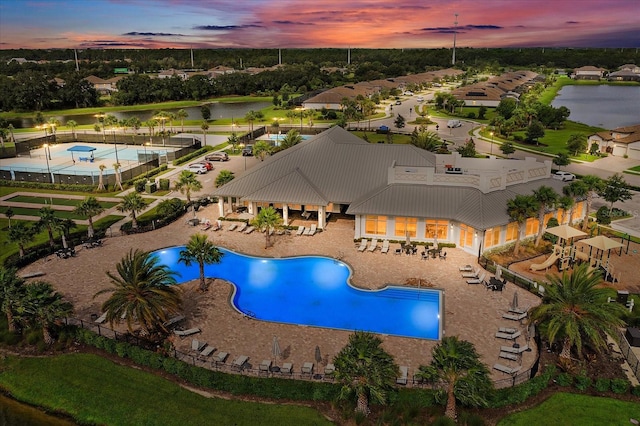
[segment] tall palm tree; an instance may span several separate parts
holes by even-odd
[[[9,241],[13,242],[18,244],[20,256],[22,258],[25,254],[25,245],[31,242],[36,232],[35,228],[27,225],[23,222],[16,222],[9,230]]]
[[[521,230],[522,226],[528,218],[533,217],[538,209],[538,205],[536,199],[531,195],[516,195],[515,198],[508,200],[507,205],[507,211],[511,219],[512,219],[517,223],[516,242],[514,248],[514,256],[517,256],[519,252],[521,236]]]
[[[582,228],[583,232],[587,230],[589,222],[589,217],[591,209],[593,198],[595,194],[603,189],[605,185],[604,181],[600,178],[596,176],[590,175],[583,176],[582,181],[587,187],[586,199],[585,218],[583,222]]]
[[[290,148],[291,147],[301,142],[302,138],[300,134],[297,130],[291,129],[285,136],[281,141],[281,145],[282,149]]]
[[[70,128],[72,132],[73,139],[76,140],[76,136],[75,129],[78,125],[78,123],[74,120],[69,120],[66,122],[66,126]]]
[[[260,231],[265,233],[266,242],[265,243],[265,249],[271,246],[270,238],[272,233],[277,229],[281,228],[283,220],[277,211],[272,207],[270,206],[266,208],[262,208],[256,217],[251,221],[251,225],[258,229]]]
[[[621,304],[607,302],[608,289],[602,287],[598,287],[602,280],[600,273],[596,270],[589,271],[589,264],[582,264],[575,268],[570,274],[565,271],[561,277],[546,275],[549,285],[545,285],[545,293],[541,304],[529,311],[530,323],[536,324],[549,343],[553,343],[557,340],[561,341],[562,348],[559,356],[563,365],[569,366],[571,362],[571,351],[574,347],[578,355],[582,355],[582,349],[585,344],[590,344],[594,349],[599,350],[607,347],[607,343],[605,333],[615,337],[616,328],[625,324],[622,319],[625,312],[624,308]]]
[[[357,396],[356,412],[367,416],[370,412],[369,405],[370,401],[382,404],[386,403],[388,394],[395,384],[395,379],[399,374],[399,369],[392,355],[388,354],[381,346],[383,340],[369,332],[356,332],[350,336],[347,345],[334,357],[335,373],[335,378],[342,386],[340,394],[341,399],[353,395]]]
[[[208,145],[207,144],[206,137],[206,133],[209,128],[209,125],[207,121],[203,121],[201,125],[201,129],[203,134],[203,138],[204,146]]]
[[[202,189],[202,185],[193,172],[187,170],[183,170],[180,174],[175,184],[175,189],[186,195],[187,199],[187,203],[191,203],[191,193],[196,192]]]
[[[181,122],[181,132],[184,133],[184,119],[188,117],[188,113],[183,109],[181,109],[176,112],[176,118],[180,120]]]
[[[108,293],[112,295],[102,304],[102,311],[106,313],[106,319],[111,325],[125,319],[129,331],[133,332],[133,324],[136,320],[142,329],[149,334],[158,329],[166,331],[163,324],[170,316],[179,313],[182,305],[182,292],[176,284],[175,277],[178,273],[172,271],[165,265],[158,265],[159,259],[148,252],[136,249],[129,252],[116,266],[117,274],[108,271],[106,275],[110,278],[112,286],[99,291],[94,297]]]
[[[87,196],[83,201],[78,204],[74,210],[74,213],[88,218],[88,238],[93,238],[94,234],[93,217],[103,212],[105,210],[95,197],[91,196]]]
[[[105,187],[103,179],[103,173],[106,168],[107,168],[104,164],[100,164],[99,169],[99,181],[97,190],[100,191],[106,190],[105,189]]]
[[[132,228],[138,228],[137,217],[137,213],[141,212],[147,206],[144,200],[137,192],[133,192],[123,197],[122,202],[117,207],[118,211],[125,212],[130,212],[132,219]]]
[[[558,207],[559,207],[564,211],[562,220],[561,225],[569,222],[572,215],[573,209],[575,202],[571,196],[564,195],[559,197],[557,203]]]
[[[587,185],[581,180],[573,180],[569,185],[565,186],[562,190],[564,195],[573,198],[573,204],[571,205],[568,217],[568,222],[571,223],[573,216],[574,207],[578,201],[580,199],[586,196],[588,191]]]
[[[456,400],[466,405],[473,406],[487,406],[486,396],[493,387],[487,367],[480,361],[480,357],[472,343],[459,339],[455,336],[446,336],[432,351],[432,362],[426,366],[420,366],[418,376],[427,382],[435,385],[441,399],[446,394],[446,404],[445,415],[455,421],[457,417]]]
[[[36,224],[36,229],[41,230],[46,229],[48,233],[49,241],[50,246],[54,248],[55,244],[53,233],[54,224],[58,219],[55,215],[55,211],[49,207],[43,207],[39,209],[40,220]]]
[[[51,327],[59,320],[73,313],[73,307],[71,303],[63,299],[62,295],[56,292],[50,283],[42,281],[35,281],[26,286],[25,305],[25,315],[27,319],[32,325],[41,327],[45,344],[51,345],[54,341],[51,331]]]
[[[538,204],[538,218],[539,224],[537,236],[535,242],[535,247],[540,244],[546,225],[544,222],[544,218],[547,210],[553,208],[558,201],[558,195],[553,188],[543,185],[538,188],[539,189],[533,191],[533,195]]]
[[[17,269],[11,268],[0,267],[0,308],[7,318],[8,329],[11,333],[16,331],[16,312],[19,306],[24,299],[25,291],[24,279],[23,279],[17,275]]]
[[[63,247],[66,249],[68,248],[68,244],[67,239],[70,230],[76,228],[77,224],[73,220],[68,218],[64,219],[65,218],[60,218],[56,220],[52,228],[60,233]]]
[[[200,290],[204,292],[208,290],[208,287],[206,283],[204,270],[205,264],[221,263],[220,262],[224,254],[212,242],[208,240],[206,235],[202,234],[194,234],[191,237],[185,248],[180,251],[180,256],[178,261],[185,263],[186,266],[191,266],[192,262],[197,262],[199,266]]]

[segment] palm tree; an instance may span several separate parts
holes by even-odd
[[[127,120],[128,122],[129,127],[131,127],[133,132],[132,136],[132,140],[135,145],[135,138],[138,131],[141,128],[142,124],[141,120],[137,117],[132,117]]]
[[[535,243],[536,248],[540,243],[546,226],[544,219],[547,209],[553,208],[558,201],[558,195],[553,188],[544,185],[533,191],[533,195],[538,204],[538,213],[539,227]]]
[[[176,118],[180,120],[181,122],[181,132],[184,133],[184,119],[188,117],[188,113],[183,109],[181,109],[176,112]]]
[[[583,264],[576,267],[570,275],[565,271],[561,277],[547,275],[547,279],[550,284],[545,286],[545,293],[541,304],[530,311],[530,323],[536,324],[550,344],[560,339],[562,346],[560,360],[565,365],[571,365],[571,350],[575,347],[577,354],[581,356],[583,345],[589,344],[598,351],[607,347],[605,333],[611,336],[616,336],[616,329],[624,324],[622,318],[625,313],[625,308],[621,304],[607,302],[608,288],[598,287],[602,280],[600,273],[596,270],[589,271],[589,264]]]
[[[281,145],[282,149],[290,148],[291,147],[301,142],[302,138],[298,131],[291,129],[285,136],[281,141]]]
[[[119,189],[122,191],[123,189],[121,181],[121,177],[120,170],[121,166],[118,162],[113,164],[114,170],[115,180],[114,189]]]
[[[185,263],[186,266],[191,266],[192,262],[197,262],[199,266],[200,285],[200,289],[202,292],[209,290],[205,280],[205,274],[204,270],[205,264],[210,264],[219,263],[224,255],[212,242],[208,240],[206,235],[202,234],[194,234],[191,237],[185,248],[180,251],[180,256],[178,261]]]
[[[572,198],[573,203],[570,207],[568,218],[568,222],[571,223],[573,215],[573,209],[578,199],[586,196],[588,191],[587,185],[581,180],[573,180],[569,185],[565,186],[562,190],[564,195]]]
[[[5,211],[5,216],[7,217],[8,221],[8,227],[10,230],[11,226],[11,219],[15,214],[15,213],[11,207],[7,207],[7,208]]]
[[[1,267],[0,270],[0,308],[7,318],[8,329],[11,333],[16,331],[16,312],[18,307],[24,299],[25,292],[24,279],[23,279],[17,275],[17,269]]]
[[[58,219],[55,215],[55,211],[49,207],[43,207],[39,209],[40,219],[36,224],[36,229],[41,230],[46,229],[48,233],[50,247],[54,247],[55,243],[53,235],[53,228],[55,223]]]
[[[17,222],[14,226],[9,229],[9,241],[13,242],[18,244],[19,248],[20,258],[24,257],[25,253],[25,245],[31,242],[36,232],[36,230],[32,227],[27,226],[24,222]]]
[[[53,224],[53,229],[60,232],[63,247],[66,249],[68,248],[67,238],[70,230],[76,228],[77,224],[73,220],[68,218],[64,219],[65,218],[60,218]]]
[[[206,137],[206,133],[209,128],[209,125],[207,121],[203,121],[201,125],[201,129],[203,134],[203,138],[204,146],[208,145],[207,144]]]
[[[100,191],[105,190],[105,186],[103,180],[103,173],[106,168],[107,168],[104,164],[100,164],[99,169],[99,182],[97,190]]]
[[[270,238],[272,233],[277,229],[281,228],[283,220],[277,211],[272,207],[270,206],[266,208],[262,208],[256,217],[251,221],[251,225],[258,229],[260,231],[265,233],[266,240],[265,245],[265,249],[271,246]]]
[[[75,129],[78,125],[78,123],[74,120],[69,120],[66,122],[66,126],[70,128],[72,132],[73,138],[75,140],[76,140],[76,136]]]
[[[62,296],[56,292],[50,283],[42,281],[36,281],[26,286],[25,305],[25,315],[27,319],[32,325],[41,327],[45,344],[50,345],[54,342],[51,331],[51,327],[60,319],[68,316],[73,313],[73,308],[72,304],[64,300]]]
[[[180,174],[175,184],[175,189],[186,195],[187,199],[187,203],[191,203],[191,192],[196,192],[202,189],[202,185],[193,172],[187,170],[183,170]]]
[[[370,413],[369,405],[370,401],[382,404],[386,403],[388,394],[395,384],[395,379],[399,373],[399,369],[392,356],[381,347],[382,339],[368,332],[356,332],[350,336],[347,345],[334,357],[335,373],[335,379],[342,384],[340,398],[346,398],[354,394],[357,398],[356,413],[360,413],[366,416]]]
[[[558,198],[558,205],[564,212],[562,220],[561,225],[569,222],[572,215],[573,207],[575,203],[574,199],[571,197],[566,195],[562,195],[564,196]]]
[[[216,188],[217,188],[229,182],[235,178],[234,173],[228,170],[221,170],[215,180],[215,184]]]
[[[88,218],[88,238],[93,238],[94,234],[93,217],[103,212],[105,210],[95,197],[91,196],[87,196],[83,201],[78,204],[74,210],[74,213]]]
[[[182,295],[180,289],[175,285],[177,273],[172,271],[165,265],[158,265],[159,259],[150,253],[136,249],[135,251],[131,250],[116,266],[117,274],[106,272],[113,286],[99,291],[94,297],[107,293],[112,295],[102,304],[102,311],[106,313],[106,319],[111,325],[125,318],[129,331],[133,332],[133,322],[137,321],[143,330],[149,334],[158,329],[166,331],[163,324],[170,316],[179,313],[182,305]]]
[[[538,205],[536,199],[531,195],[515,195],[517,196],[513,199],[508,200],[507,205],[507,211],[511,219],[513,219],[517,224],[516,242],[514,248],[514,256],[518,256],[520,245],[520,238],[522,226],[528,218],[533,217],[538,209]]]
[[[487,406],[486,396],[492,388],[492,384],[487,367],[480,361],[480,357],[472,343],[459,339],[455,336],[446,336],[432,351],[432,362],[427,366],[420,366],[418,376],[427,382],[435,385],[440,398],[446,395],[446,403],[445,416],[455,421],[457,417],[456,402],[457,400],[466,405],[473,406]]]
[[[143,210],[147,206],[144,200],[137,192],[133,192],[123,197],[122,202],[117,207],[118,211],[125,212],[131,212],[132,222],[132,228],[136,228],[138,227],[136,214]]]
[[[271,151],[271,146],[268,142],[264,141],[258,141],[254,144],[253,148],[253,152],[256,157],[260,158],[261,162],[262,160],[263,162],[267,155],[269,155]]]
[[[589,217],[594,194],[600,191],[604,188],[604,181],[600,178],[596,176],[590,175],[583,176],[582,181],[587,187],[586,200],[585,218],[583,222],[582,229],[584,231],[586,231],[589,223]]]

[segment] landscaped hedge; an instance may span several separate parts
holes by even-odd
[[[522,403],[530,397],[537,395],[543,390],[547,388],[556,371],[555,366],[546,366],[544,372],[538,376],[531,379],[526,382],[510,388],[505,388],[497,390],[489,397],[489,408],[499,408],[509,405]]]
[[[173,165],[176,166],[183,164],[195,158],[202,156],[202,155],[215,149],[214,147],[210,146],[206,146],[196,151],[181,157],[174,160],[173,161]]]
[[[6,180],[0,180],[0,186],[10,187],[25,188],[39,189],[46,190],[59,190],[75,192],[94,192],[97,186],[93,185],[88,185],[66,184],[57,184],[33,182],[22,181]]]

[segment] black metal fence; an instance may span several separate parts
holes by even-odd
[[[638,358],[635,353],[634,353],[630,344],[627,340],[623,329],[619,329],[619,345],[620,349],[636,378],[640,381],[640,362]]]

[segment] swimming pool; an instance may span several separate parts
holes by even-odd
[[[226,280],[234,284],[233,305],[238,311],[260,320],[307,326],[314,326],[352,331],[357,330],[406,337],[439,340],[442,334],[442,316],[443,294],[440,290],[410,288],[391,286],[376,291],[356,289],[347,283],[352,271],[345,263],[326,257],[308,256],[276,259],[254,257],[219,248],[224,254],[221,264],[205,265],[205,275]],[[181,275],[177,280],[182,283],[199,278],[198,264],[193,264],[190,268],[178,262],[180,252],[184,247],[178,246],[154,251],[160,262]]]

